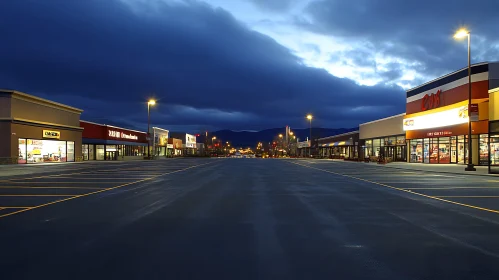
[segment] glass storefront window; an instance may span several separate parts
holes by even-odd
[[[479,140],[479,165],[488,165],[489,156],[488,151],[489,146],[488,141],[488,135],[486,134],[481,134]]]
[[[88,145],[88,150],[89,160],[95,160],[94,151],[94,146],[95,145],[92,144]]]
[[[423,146],[422,139],[416,139],[414,140],[410,140],[410,156],[411,154],[410,162],[421,163],[423,159]]]
[[[404,145],[406,144],[405,137],[406,136],[397,136],[396,139],[396,144],[399,145]]]
[[[466,144],[464,136],[458,136],[457,153],[457,162],[464,165],[466,157],[466,153],[467,147],[466,149]]]
[[[106,159],[104,157],[105,154],[104,149],[104,145],[96,145],[96,160],[102,160]]]
[[[18,139],[18,163],[27,163],[26,150],[26,139]]]
[[[27,139],[27,162],[30,163],[53,162],[63,162],[67,161],[66,154],[66,141],[47,140],[43,140]]]
[[[380,150],[381,144],[380,146],[381,139],[375,139],[371,140],[373,141],[372,155],[376,156],[377,158],[379,155]]]
[[[490,138],[490,144],[489,142],[490,148],[490,165],[493,166],[498,166],[499,168],[499,135],[491,135]]]
[[[88,150],[88,146],[90,145],[83,144],[82,147],[82,156],[84,161],[90,160],[89,159]]]
[[[431,164],[438,163],[438,139],[430,139],[429,152],[429,163]]]
[[[450,138],[448,137],[443,137],[438,139],[439,143],[438,141],[439,159],[439,163],[443,164],[447,164],[450,163]]]
[[[74,142],[72,141],[68,141],[67,144],[67,161],[69,162],[73,162],[75,161],[74,150]]]
[[[425,138],[423,141],[423,151],[424,163],[429,163],[430,153],[430,140],[429,138]]]

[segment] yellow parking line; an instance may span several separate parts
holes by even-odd
[[[0,186],[0,189],[104,189],[106,188],[92,187],[64,187],[46,186],[38,186],[40,187],[34,186]]]
[[[436,197],[453,198],[499,198],[499,196],[436,196]]]
[[[150,180],[153,178],[167,175],[188,170],[194,168],[205,165],[213,163],[212,161],[192,166],[186,168],[173,171],[164,173],[164,174],[150,178],[127,183],[116,186],[92,192],[74,196],[59,200],[50,202],[32,207],[28,207],[24,209],[1,215],[0,214],[0,218],[3,218],[9,216],[36,209],[63,202],[71,200],[78,198],[84,197],[120,188],[130,185]]]
[[[19,206],[0,206],[1,209],[22,209],[31,208],[33,207]]]
[[[413,190],[437,190],[454,189],[499,189],[499,187],[433,187],[435,188],[429,187],[423,187],[421,188],[404,188],[402,189]]]
[[[70,196],[77,196],[73,194],[0,194],[0,197],[54,197],[65,196],[63,197]]]
[[[480,207],[468,204],[462,203],[441,198],[420,193],[405,189],[392,186],[385,184],[372,181],[356,177],[330,171],[297,163],[291,161],[291,163],[309,168],[314,169],[333,174],[354,179],[362,181],[381,186],[400,191],[432,199],[452,204],[466,207],[493,213],[499,214],[499,211],[482,207]]]

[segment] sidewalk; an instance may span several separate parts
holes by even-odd
[[[395,162],[385,164],[369,163],[363,163],[372,166],[377,166],[381,168],[391,168],[396,169],[411,170],[428,172],[447,173],[464,175],[487,176],[492,176],[499,177],[499,174],[488,174],[488,166],[475,166],[476,171],[465,171],[466,165],[458,164],[429,164],[415,163]]]

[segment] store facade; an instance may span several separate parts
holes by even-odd
[[[169,155],[168,145],[169,131],[161,128],[156,127],[152,127],[151,130],[152,137],[153,141],[153,145],[152,146],[154,150],[153,149],[152,155],[156,157],[168,157]]]
[[[347,133],[321,138],[318,139],[319,150],[319,154],[321,157],[337,159],[359,159],[359,131],[353,131]]]
[[[489,64],[489,142],[489,157],[490,161],[489,169],[489,173],[499,174],[499,63]]]
[[[82,140],[82,152],[83,160],[134,160],[143,159],[147,154],[147,133],[139,131],[127,129],[109,125],[101,124],[85,121],[80,121],[80,125],[83,129]]]
[[[171,155],[174,156],[182,156],[182,154],[183,144],[181,139],[173,138],[168,138],[168,146],[170,150],[171,148]]]
[[[184,156],[191,155],[196,155],[196,147],[197,149],[196,142],[196,137],[197,136],[186,133],[171,133],[171,137],[179,139],[181,139],[183,143],[183,152],[182,152]]]
[[[82,130],[79,126],[79,120],[82,110],[17,91],[9,90],[0,90],[0,129],[1,133],[0,138],[0,164],[17,164],[57,163],[81,161],[81,144]]]
[[[405,113],[365,123],[359,125],[359,136],[362,146],[361,158],[375,160],[381,155],[389,161],[394,161],[405,162],[407,159],[407,149],[404,130],[402,125]]]
[[[470,119],[468,112],[468,69],[465,68],[407,91],[406,96],[406,115],[403,121],[403,126],[408,144],[408,162],[436,164],[468,164],[468,123]],[[473,165],[489,165],[489,106],[494,106],[494,102],[490,105],[489,98],[490,85],[489,79],[497,75],[498,71],[497,63],[482,63],[472,65],[471,72],[472,106],[470,111],[475,116],[471,119],[472,135],[471,140]]]

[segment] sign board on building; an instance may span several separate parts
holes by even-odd
[[[172,144],[167,144],[167,148],[169,149],[173,149],[174,147],[174,145]]]
[[[108,130],[108,135],[109,137],[118,138],[133,140],[138,140],[138,136],[133,134],[128,134],[126,133],[113,130]]]
[[[441,90],[439,90],[435,93],[427,94],[425,94],[422,100],[421,107],[421,111],[423,111],[436,108],[440,106],[440,100]]]
[[[467,123],[469,118],[468,117],[467,106],[463,106],[461,107],[455,108],[431,114],[423,115],[414,117],[410,117],[403,120],[403,130],[405,131],[426,129],[433,128],[455,125],[460,124]]]
[[[470,109],[468,110],[469,114],[469,118],[471,122],[475,122],[479,121],[479,113],[478,104],[470,104]]]
[[[56,139],[60,139],[60,132],[58,131],[47,130],[43,130],[43,138],[49,138]]]

